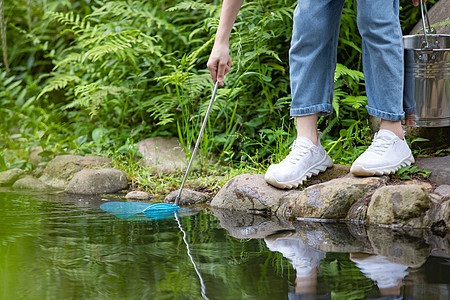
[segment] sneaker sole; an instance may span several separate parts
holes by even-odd
[[[318,164],[314,166],[313,166],[302,176],[294,180],[287,182],[278,182],[273,176],[266,174],[265,177],[266,182],[278,188],[283,189],[291,189],[296,188],[309,178],[320,173],[321,172],[323,172],[328,168],[333,166],[333,162],[329,156],[328,156]]]
[[[379,176],[393,174],[402,167],[408,166],[415,162],[415,161],[412,155],[410,155],[410,156],[403,160],[399,163],[395,165],[391,166],[388,166],[383,168],[367,169],[360,165],[352,166],[350,170],[351,173],[356,176]]]

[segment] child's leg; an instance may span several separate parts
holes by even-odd
[[[296,117],[297,123],[298,137],[293,145],[290,153],[282,162],[270,166],[266,173],[265,178],[268,183],[280,188],[291,188],[296,187],[309,177],[323,171],[334,164],[320,143],[320,138],[317,134],[317,115],[331,114],[332,110],[332,99],[334,87],[334,74],[336,62],[336,52],[340,21],[344,0],[299,0],[294,15],[293,33],[289,57],[292,100],[291,109],[291,115]]]
[[[386,120],[393,121],[400,121],[404,118],[403,105],[404,50],[403,46],[402,33],[399,21],[399,0],[357,0],[357,18],[358,28],[362,37],[362,55],[366,89],[368,100],[367,109],[370,115]]]
[[[334,85],[334,74],[336,62],[336,55],[341,13],[344,4],[344,0],[299,0],[294,13],[294,18],[293,31],[289,55],[291,90],[292,100],[290,115],[296,117],[310,115],[317,113],[321,115],[331,114],[332,110],[332,101]]]
[[[399,0],[357,0],[358,18],[357,16],[358,28],[362,37],[363,64],[368,102],[367,109],[369,114],[382,119],[379,132],[375,136],[370,147],[354,162],[351,168],[351,172],[356,175],[366,176],[391,174],[400,168],[411,164],[415,161],[404,138],[400,121],[404,118],[403,102],[404,53],[402,35],[399,20]]]

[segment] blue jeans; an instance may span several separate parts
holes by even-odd
[[[345,0],[298,0],[298,4],[294,12],[294,18],[293,31],[289,56],[292,101],[291,106],[291,116],[302,116],[317,113],[321,115],[327,115],[332,113],[332,102],[339,30],[341,16]],[[362,38],[362,57],[368,103],[366,107],[370,115],[392,121],[398,121],[404,118],[402,98],[403,90],[404,65],[402,33],[399,21],[399,0],[357,0],[357,25]]]

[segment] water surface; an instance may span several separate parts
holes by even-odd
[[[292,223],[250,215],[231,214],[226,211],[197,211],[185,217],[157,220],[130,220],[120,219],[99,209],[106,198],[69,196],[62,194],[23,194],[4,189],[0,191],[0,299],[281,299],[449,299],[450,273],[447,236],[434,236],[427,232],[400,233],[378,228],[369,230],[344,225],[318,224],[296,222]]]

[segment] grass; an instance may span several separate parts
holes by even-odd
[[[114,167],[120,169],[125,172],[130,181],[130,189],[144,191],[157,200],[162,200],[169,193],[180,188],[180,187],[187,168],[162,172],[153,167],[146,167],[139,164],[138,160],[131,161],[121,156],[114,156],[112,157]],[[248,173],[263,173],[264,171],[261,165],[248,164],[250,163],[243,161],[236,164],[226,164],[219,162],[212,164],[205,164],[199,169],[191,169],[186,181],[184,188],[211,194],[215,194],[231,179],[238,175]]]

